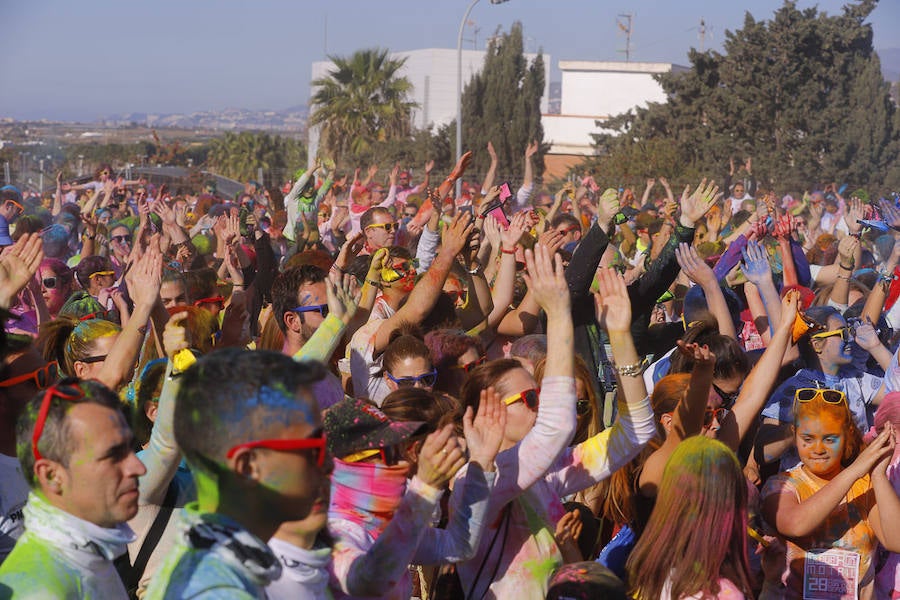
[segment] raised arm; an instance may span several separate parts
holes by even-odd
[[[498,163],[498,157],[491,141],[489,141],[487,145],[487,151],[490,157],[491,162],[482,184],[482,191],[489,191],[494,185]]]
[[[737,337],[732,317],[727,306],[723,292],[713,271],[699,256],[694,248],[683,242],[676,250],[676,259],[683,272],[695,283],[701,287],[705,295],[710,312],[715,316],[719,326],[720,334],[733,338]]]
[[[457,255],[465,247],[468,237],[472,230],[471,216],[467,213],[459,212],[449,227],[444,230],[442,247],[425,276],[415,286],[404,305],[391,317],[381,324],[376,333],[374,345],[374,352],[376,356],[383,352],[390,340],[390,334],[404,323],[419,323],[429,314],[442,291],[442,288]]]

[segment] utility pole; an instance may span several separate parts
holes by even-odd
[[[699,48],[701,53],[705,51],[705,39],[707,31],[704,17],[701,17],[699,26],[698,31],[698,36],[700,41]]]
[[[624,14],[619,14],[616,23],[618,27],[626,35],[626,45],[624,50],[618,50],[619,53],[624,53],[626,62],[630,62],[631,50],[631,38],[633,30],[633,13],[626,13]],[[620,18],[625,19],[625,22],[618,19]]]

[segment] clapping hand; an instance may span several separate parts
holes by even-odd
[[[686,186],[681,199],[681,213],[680,222],[684,227],[693,228],[700,219],[723,197],[718,187],[712,180],[708,183],[705,177],[693,192],[690,191],[690,186]]]

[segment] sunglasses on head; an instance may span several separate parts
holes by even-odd
[[[396,445],[382,448],[364,450],[348,455],[341,460],[347,463],[354,463],[362,461],[375,456],[379,456],[386,466],[394,466],[403,458],[400,447]]]
[[[532,388],[510,396],[503,399],[504,404],[508,406],[521,401],[531,410],[536,410],[539,405],[539,400],[540,388]]]
[[[24,208],[23,205],[18,202],[14,200],[7,200],[7,204],[11,204],[20,212],[24,212]]]
[[[53,399],[56,398],[70,402],[79,400],[84,397],[84,393],[78,385],[76,379],[67,378],[48,388],[44,394],[35,424],[32,440],[32,448],[33,456],[36,462],[43,458],[38,446]]]
[[[315,462],[320,467],[324,466],[326,451],[326,440],[322,430],[317,430],[309,438],[293,439],[272,439],[251,441],[236,445],[230,448],[226,454],[226,458],[231,458],[238,452],[245,449],[252,449],[259,448],[273,450],[283,452],[288,451],[307,450],[311,450],[315,452]]]
[[[836,336],[840,336],[843,341],[846,342],[852,341],[853,337],[852,333],[849,327],[844,327],[839,329],[813,334],[810,338],[817,339],[824,339]]]
[[[392,233],[396,227],[395,223],[391,222],[386,223],[369,224],[365,229],[379,228],[383,228],[386,233]]]
[[[299,306],[289,309],[292,312],[298,313],[315,312],[319,312],[322,317],[327,317],[329,313],[329,308],[327,304],[319,304],[317,305]]]
[[[723,407],[713,409],[709,408],[705,409],[703,427],[710,427],[715,419],[717,421],[721,424],[722,421],[729,411]]]
[[[734,392],[728,393],[724,391],[720,388],[714,384],[712,384],[713,389],[720,397],[725,405],[729,407],[733,405],[739,396],[740,390]]]
[[[59,375],[58,364],[55,360],[33,371],[7,379],[0,382],[0,388],[6,388],[15,386],[32,380],[38,389],[44,389],[56,381]]]
[[[94,279],[95,277],[108,276],[114,276],[115,272],[112,270],[105,270],[103,271],[99,271],[92,273],[89,275],[89,279]]]
[[[74,362],[80,362],[88,364],[92,364],[105,361],[108,355],[100,355],[96,356],[87,357],[80,359],[78,359]]]
[[[78,319],[80,321],[86,321],[94,319],[105,319],[109,317],[110,311],[106,310],[101,310],[86,314]]]
[[[391,373],[386,372],[387,377],[399,387],[403,388],[408,387],[413,387],[420,382],[425,387],[433,387],[436,381],[437,373],[436,369],[433,369],[429,372],[416,376],[395,378]]]
[[[468,373],[475,368],[485,363],[487,359],[486,360],[486,356],[482,356],[477,359],[468,363],[461,365],[455,365],[454,364],[455,368],[461,369]]]
[[[796,400],[801,403],[805,403],[813,401],[818,398],[829,404],[840,404],[846,402],[846,394],[840,390],[815,388],[798,388],[795,393]]]

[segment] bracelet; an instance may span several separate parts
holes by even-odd
[[[337,265],[337,263],[333,263],[330,268],[336,271],[341,274],[345,274],[347,272]]]
[[[838,278],[836,279],[843,279],[849,281],[851,280],[851,277],[838,274],[836,277]]]
[[[90,240],[94,240],[96,236],[96,234],[88,235],[90,234],[84,233],[82,235],[83,239]]]
[[[380,287],[381,283],[368,278],[366,278],[364,282],[376,288]]]
[[[508,250],[502,247],[502,245],[500,246],[501,253],[506,254],[514,255],[516,253],[516,249],[515,246],[512,250]]]
[[[855,265],[851,264],[850,266],[847,266],[842,263],[839,263],[839,267],[842,269],[846,270],[851,271],[853,270]]]
[[[625,377],[640,377],[644,370],[644,361],[640,361],[629,365],[613,365],[614,368],[619,375]]]
[[[483,272],[484,268],[481,264],[477,264],[473,269],[469,269],[468,272],[471,275],[475,276],[479,275]]]

